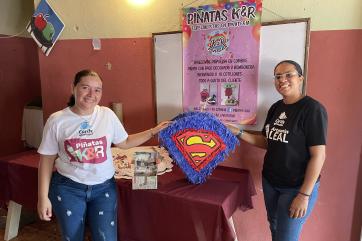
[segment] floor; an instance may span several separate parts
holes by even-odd
[[[48,222],[41,221],[37,218],[35,213],[29,212],[21,212],[24,213],[21,217],[19,232],[17,237],[10,241],[61,241],[59,229],[55,220]],[[4,240],[5,227],[6,219],[6,211],[4,208],[0,208],[0,241]],[[91,241],[90,237],[88,232],[85,237],[85,241]]]

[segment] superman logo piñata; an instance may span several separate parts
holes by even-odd
[[[191,182],[195,184],[206,182],[206,178],[219,163],[223,161],[228,153],[235,148],[235,146],[238,142],[237,138],[214,116],[210,113],[192,112],[187,112],[176,117],[171,125],[160,132],[159,137],[160,135],[161,144],[166,148],[173,159],[183,171]]]

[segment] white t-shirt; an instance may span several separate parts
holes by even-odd
[[[112,143],[118,144],[127,139],[128,135],[123,126],[113,111],[106,107],[96,105],[93,114],[88,116],[80,116],[71,111],[69,107],[54,113],[49,117],[44,128],[42,141],[37,152],[44,155],[59,155],[55,161],[55,167],[59,173],[79,183],[90,185],[99,184],[113,177],[115,171],[110,147]]]

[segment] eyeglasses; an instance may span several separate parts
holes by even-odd
[[[279,74],[278,74],[274,76],[274,80],[279,81],[285,78],[288,80],[292,79],[295,76],[299,76],[299,73],[295,72],[287,72],[289,73]]]

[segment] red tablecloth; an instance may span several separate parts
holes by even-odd
[[[9,192],[8,175],[8,170],[7,172],[8,166],[8,160],[4,159],[0,159],[0,206],[3,205],[4,205],[5,201],[9,199]]]
[[[39,157],[35,150],[32,150],[3,157],[0,158],[0,202],[3,203],[13,200],[19,203],[23,204],[27,207],[36,207],[37,189],[37,168]]]
[[[122,179],[117,180],[119,195],[118,224],[119,240],[124,241],[230,241],[234,239],[234,233],[231,228],[228,220],[237,208],[244,210],[252,208],[251,196],[255,194],[255,189],[250,175],[247,170],[224,167],[218,167],[208,179],[206,183],[199,185],[193,185],[188,182],[179,168],[174,167],[173,171],[158,177],[158,190],[132,190],[131,181]],[[12,200],[24,206],[35,210],[37,201],[37,171],[39,156],[35,151],[31,151],[13,156],[0,162],[0,191],[5,190],[6,195],[0,196],[0,200],[7,201]]]
[[[8,175],[9,179],[10,199],[22,205],[27,208],[36,210],[37,204],[37,178],[38,172],[39,154],[34,151],[26,154],[13,159],[8,162]]]
[[[247,170],[237,169],[225,167],[218,167],[208,179],[206,183],[199,185],[192,185],[186,180],[184,174],[175,166],[172,173],[168,173],[158,177],[158,190],[132,190],[130,181],[122,180],[118,180],[120,205],[118,214],[119,230],[119,240],[126,241],[227,241],[234,240],[234,234],[228,220],[237,208],[244,210],[252,208],[251,196],[255,194],[254,186],[249,173]]]

